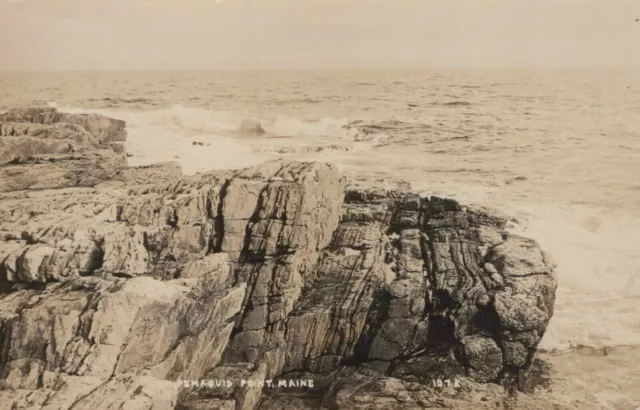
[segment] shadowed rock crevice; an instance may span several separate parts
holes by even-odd
[[[183,176],[175,163],[127,168],[124,152],[117,147],[125,138],[124,123],[99,116],[77,116],[50,109],[22,109],[0,115],[0,287],[0,403],[44,409],[127,407],[139,409],[268,408],[304,408],[305,401],[335,408],[387,408],[473,405],[475,391],[495,398],[491,405],[509,400],[504,390],[531,389],[536,348],[552,315],[556,285],[553,262],[535,242],[507,232],[508,218],[488,210],[465,207],[454,200],[414,195],[406,182],[349,181],[331,164],[271,161],[256,167]],[[194,391],[175,381],[185,379],[267,380],[299,375],[318,381],[313,391],[266,392],[260,384]],[[458,379],[466,386],[449,398],[431,384],[437,379]],[[26,161],[39,156],[55,157],[55,161]],[[72,144],[73,157],[58,144]],[[512,396],[526,401],[516,390]]]
[[[211,242],[210,253],[220,253],[222,250],[222,245],[224,238],[225,231],[224,222],[224,203],[231,180],[228,180],[224,182],[220,188],[219,200],[217,205],[215,215],[212,212],[214,206],[209,196],[207,199],[207,218],[214,220],[214,232],[217,234],[211,238]]]

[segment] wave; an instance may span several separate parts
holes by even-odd
[[[251,118],[243,118],[240,123],[238,130],[238,132],[245,136],[255,136],[264,135],[266,132],[263,127],[259,119]]]
[[[59,109],[69,112],[84,113],[99,113],[125,120],[129,127],[139,128],[144,127],[151,129],[162,128],[164,132],[178,132],[182,135],[190,136],[204,134],[210,134],[230,136],[239,136],[262,135],[274,137],[332,137],[352,140],[353,133],[343,127],[348,124],[348,120],[337,118],[304,119],[288,116],[281,116],[261,118],[247,113],[241,113],[222,111],[212,111],[200,108],[187,107],[180,105],[175,105],[170,108],[157,109],[151,111],[133,112],[123,111],[116,109],[93,109],[64,107]],[[128,102],[142,102],[140,99],[121,100]],[[58,107],[55,102],[48,102],[49,106]]]
[[[352,132],[343,127],[348,124],[348,120],[344,119],[328,117],[317,119],[302,120],[296,117],[280,116],[274,119],[270,119],[262,120],[263,126],[268,133],[272,135],[286,137],[330,137],[340,139],[347,139],[352,140]]]
[[[396,144],[405,145],[408,143],[419,144],[424,142],[424,137],[430,134],[432,130],[432,126],[428,124],[404,121],[392,119],[393,120],[354,120],[345,125],[344,128],[349,131],[350,137],[355,141],[362,141],[371,142],[374,147],[386,146],[392,143]]]
[[[167,108],[145,111],[124,111],[122,107],[114,109],[95,109],[60,107],[53,101],[47,105],[72,113],[97,113],[126,121],[128,134],[126,146],[130,165],[144,165],[155,162],[176,161],[181,163],[186,175],[213,169],[234,168],[249,166],[271,159],[268,153],[305,153],[339,151],[350,151],[352,147],[343,145],[338,142],[354,142],[357,131],[345,127],[349,122],[345,119],[327,117],[316,119],[302,119],[284,115],[262,118],[245,113],[214,111],[177,105]],[[315,144],[310,147],[295,148],[281,147],[274,149],[254,149],[246,139],[294,138],[294,137],[306,139]]]
[[[452,101],[448,102],[440,103],[437,102],[432,105],[438,105],[448,107],[456,107],[465,106],[469,106],[473,105],[469,102],[465,101]]]
[[[318,104],[324,102],[325,99],[312,98],[306,97],[301,98],[279,99],[275,99],[271,101],[271,104],[276,105],[280,105],[301,104]]]
[[[352,145],[345,145],[332,144],[328,145],[317,145],[297,147],[275,147],[269,148],[259,149],[259,152],[267,153],[290,154],[304,154],[317,153],[340,152],[349,152],[355,150]]]
[[[157,105],[157,102],[153,100],[139,97],[135,98],[129,98],[117,97],[115,98],[111,97],[107,97],[103,98],[89,98],[87,101],[93,102],[98,101],[106,102],[112,104],[140,104],[153,105]]]
[[[180,163],[185,174],[191,174],[217,169],[236,168],[254,165],[266,160],[265,156],[255,152],[249,146],[233,136],[239,132],[243,120],[251,117],[184,107],[177,105],[171,108],[137,112],[113,110],[59,107],[53,101],[47,105],[58,108],[62,111],[76,113],[97,113],[126,121],[128,137],[126,144],[129,165],[135,166],[161,162],[174,161]]]

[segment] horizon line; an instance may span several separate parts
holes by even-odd
[[[34,69],[6,69],[0,68],[0,73],[32,73],[51,72],[55,73],[72,72],[227,72],[231,71],[250,72],[273,71],[441,71],[445,70],[458,71],[602,71],[625,70],[640,70],[640,66],[622,67],[455,67],[450,67],[292,67],[288,68],[284,67],[238,68],[168,68],[164,69],[156,68],[62,68],[58,69],[54,68]]]

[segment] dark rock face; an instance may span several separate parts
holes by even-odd
[[[107,161],[119,154],[103,145],[124,140],[124,123],[102,117],[63,114],[51,109],[13,110],[0,116],[2,158],[10,158],[0,169],[7,182],[0,183],[0,402],[12,408],[68,409],[91,408],[188,409],[319,408],[423,408],[437,405],[433,395],[458,408],[472,408],[483,393],[494,406],[508,398],[499,383],[513,391],[526,383],[539,342],[552,315],[556,285],[553,262],[532,240],[506,233],[507,218],[484,210],[470,209],[448,199],[418,197],[403,183],[380,184],[370,181],[348,184],[334,166],[319,163],[271,162],[244,170],[213,172],[185,178],[174,163],[131,168],[125,162]],[[285,393],[277,394],[256,382],[299,374],[317,381],[309,397],[296,402]],[[257,383],[195,390],[176,384],[176,380],[253,380]],[[82,160],[32,161],[38,154],[66,158],[51,141],[72,141]],[[447,399],[431,383],[442,378],[461,380],[464,387]],[[89,158],[100,158],[101,172],[86,170]],[[71,174],[82,176],[62,182],[55,178]]]

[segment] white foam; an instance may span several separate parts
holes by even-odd
[[[151,111],[137,112],[71,108],[65,107],[59,110],[74,113],[97,113],[126,121],[128,136],[126,145],[127,151],[130,155],[129,164],[134,166],[167,161],[175,161],[181,164],[186,175],[208,170],[230,168],[240,168],[257,164],[272,158],[264,149],[256,149],[259,145],[264,145],[264,141],[247,139],[239,130],[246,119],[259,123],[269,136],[288,137],[298,137],[298,145],[302,139],[302,145],[314,143],[317,137],[328,144],[337,140],[352,140],[354,131],[343,127],[348,123],[346,119],[324,118],[317,120],[304,120],[292,117],[282,116],[271,118],[257,118],[248,113],[240,114],[174,105],[170,108]],[[49,102],[49,106],[59,108],[55,102]]]
[[[343,128],[349,123],[346,119],[342,119],[326,117],[316,120],[310,120],[304,121],[294,117],[284,116],[280,116],[270,121],[263,121],[263,128],[270,134],[285,137],[330,137],[350,139],[355,134],[355,130]]]
[[[640,218],[622,210],[609,210],[577,205],[556,206],[537,204],[518,204],[514,209],[519,216],[527,222],[521,233],[534,238],[545,248],[552,252],[559,266],[563,267],[563,274],[559,279],[561,285],[588,292],[615,292],[623,294],[631,294],[640,296],[640,289],[631,286],[640,272],[640,259],[637,255],[637,241],[640,230]]]
[[[550,205],[519,204],[516,214],[527,219],[522,233],[537,240],[543,248],[549,251],[558,265],[557,271],[559,284],[554,315],[540,347],[545,348],[566,348],[572,345],[607,346],[633,344],[640,344],[640,262],[637,249],[640,218],[622,210],[609,210],[577,205],[554,206]]]
[[[185,174],[192,174],[209,170],[241,168],[261,163],[270,158],[255,152],[246,142],[221,134],[234,132],[242,120],[243,116],[222,112],[212,112],[201,109],[192,109],[177,105],[169,109],[141,112],[129,112],[68,108],[61,108],[60,111],[76,113],[97,113],[126,121],[128,135],[126,145],[127,152],[131,155],[128,161],[131,166],[145,165],[157,162],[174,161],[180,163]],[[49,106],[56,106],[54,102]]]

